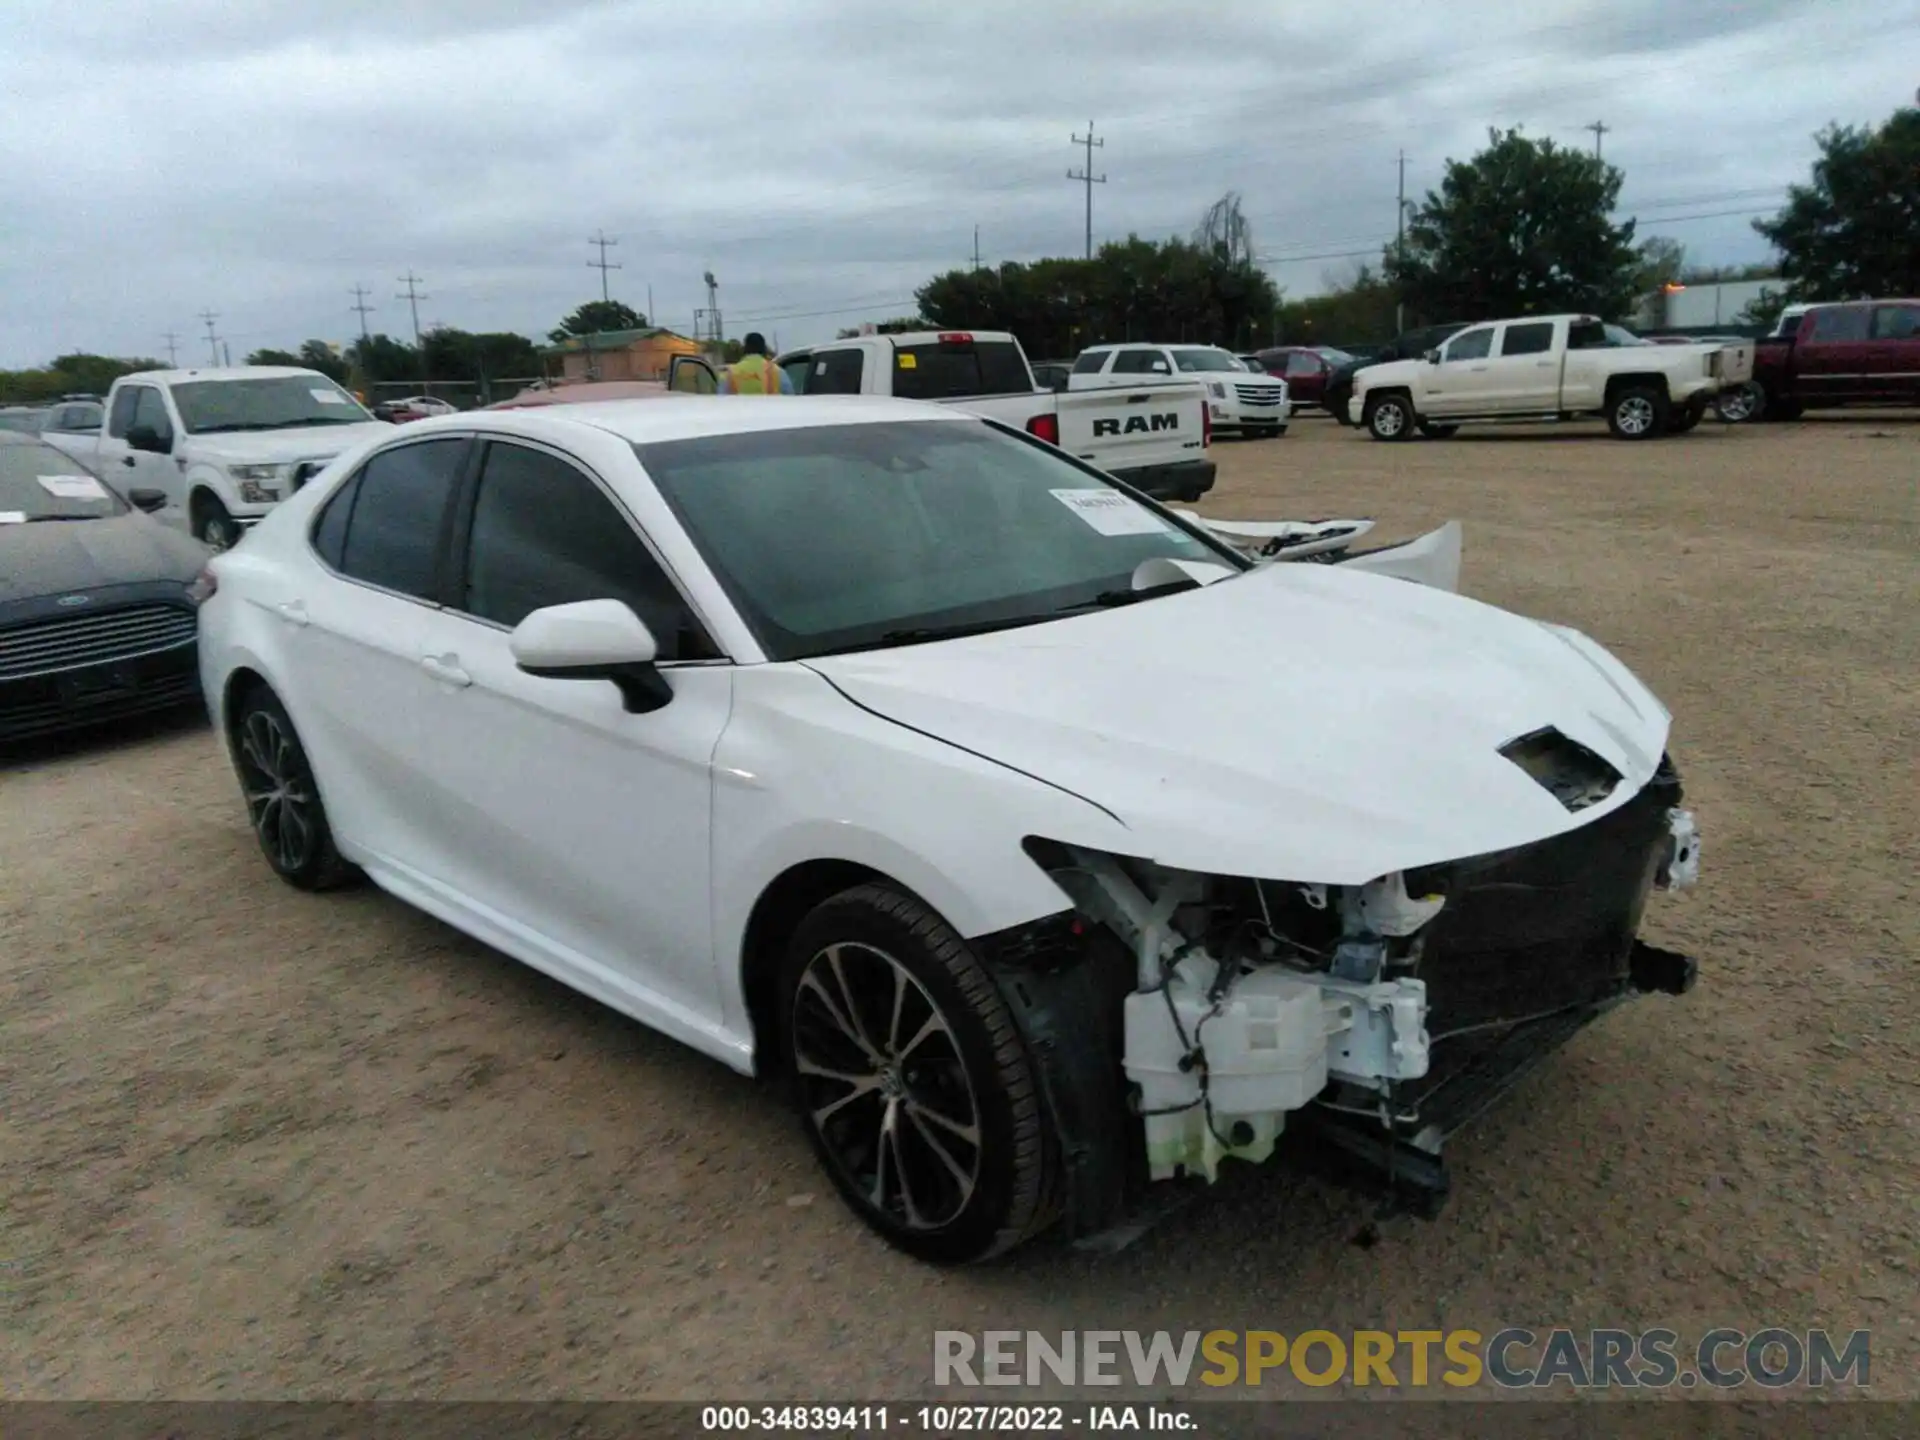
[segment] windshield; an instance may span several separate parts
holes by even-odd
[[[1615,324],[1608,323],[1601,326],[1610,346],[1645,346],[1653,343]]]
[[[1240,570],[1245,562],[1047,448],[975,420],[859,424],[751,432],[636,446],[640,460],[771,658],[789,659],[932,638],[947,630],[993,629],[1053,618],[1065,611],[1130,601],[1132,573],[1149,557],[1211,562]]]
[[[1357,357],[1351,353],[1332,347],[1320,347],[1315,352],[1331,366],[1336,368],[1348,364],[1354,363]]]
[[[1175,349],[1171,351],[1176,368],[1183,372],[1210,371],[1231,371],[1243,368],[1232,356],[1224,352],[1205,348]]]
[[[0,411],[0,430],[22,433],[38,433],[43,423],[45,411],[36,409],[11,409]]]
[[[36,440],[0,439],[0,525],[12,525],[47,520],[85,520],[125,514],[129,507],[85,467],[56,448]]]
[[[264,430],[371,422],[373,417],[344,390],[320,374],[252,379],[220,379],[174,383],[171,388],[185,431],[198,434]]]

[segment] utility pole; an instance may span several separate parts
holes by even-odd
[[[398,278],[401,283],[405,283],[408,287],[406,292],[397,294],[395,298],[405,299],[409,302],[417,351],[421,349],[421,334],[418,313],[418,301],[431,297],[417,292],[416,287],[422,280],[409,271],[407,275]]]
[[[232,363],[230,347],[224,339],[221,343],[221,347],[223,358],[223,364],[230,367]]]
[[[655,311],[651,287],[650,283],[647,287],[647,322],[649,326],[658,328],[658,322]]]
[[[617,237],[605,237],[603,231],[597,229],[595,237],[590,237],[588,243],[599,248],[599,259],[586,262],[590,268],[598,268],[602,274],[603,303],[610,301],[610,293],[607,272],[611,269],[624,267],[618,262],[608,262],[606,258],[607,247],[619,244]]]
[[[1595,136],[1595,143],[1594,154],[1597,161],[1602,158],[1602,137],[1612,128],[1601,121],[1596,121],[1582,128],[1592,132]]]
[[[976,223],[974,227],[973,246],[973,269],[977,272],[981,267],[981,261],[979,245],[979,227]]]
[[[370,338],[366,319],[367,314],[374,308],[366,303],[366,298],[369,293],[363,286],[356,284],[351,291],[355,298],[356,304],[351,308],[359,314],[361,339],[364,345]]]
[[[169,364],[171,368],[177,368],[177,337],[174,332],[168,331],[164,335],[169,355]]]
[[[1403,148],[1398,155],[1398,179],[1396,213],[1396,251],[1404,242],[1404,224],[1406,209],[1405,188],[1406,156]],[[1396,334],[1404,333],[1404,303],[1396,300]]]
[[[210,351],[210,363],[216,367],[220,364],[217,338],[215,332],[214,323],[218,317],[215,312],[203,311],[200,316],[207,328],[207,335]]]
[[[1086,165],[1081,171],[1068,170],[1067,179],[1084,182],[1086,193],[1086,229],[1085,234],[1086,258],[1091,259],[1092,241],[1092,208],[1093,184],[1108,182],[1104,173],[1096,177],[1092,173],[1092,153],[1094,148],[1104,148],[1104,139],[1094,137],[1093,123],[1090,119],[1087,136],[1072,135],[1072,144],[1083,146],[1086,151]]]

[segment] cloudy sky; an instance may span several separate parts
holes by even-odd
[[[1066,178],[1089,120],[1106,145],[1094,153],[1094,236],[1183,234],[1222,191],[1241,190],[1262,253],[1287,291],[1310,293],[1393,232],[1397,153],[1405,149],[1410,195],[1436,184],[1444,160],[1471,154],[1494,123],[1588,147],[1601,119],[1605,156],[1626,170],[1622,208],[1707,263],[1766,258],[1746,221],[1807,173],[1814,131],[1830,120],[1878,123],[1920,87],[1920,0],[1205,0],[727,0],[699,6],[651,0],[341,0],[293,5],[267,0],[6,0],[0,14],[0,367],[24,366],[72,349],[166,358],[169,330],[185,363],[207,355],[206,309],[233,352],[355,335],[352,286],[367,287],[373,329],[412,333],[400,276],[420,276],[420,323],[540,334],[601,287],[588,236],[614,235],[612,293],[685,331],[714,271],[729,335],[757,327],[789,345],[910,309],[916,285],[980,251],[987,263],[1080,251],[1085,190]]]

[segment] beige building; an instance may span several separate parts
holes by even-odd
[[[664,380],[673,357],[703,354],[700,343],[666,329],[650,327],[577,336],[544,348],[541,353],[549,377],[570,381]]]

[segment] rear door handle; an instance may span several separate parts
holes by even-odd
[[[124,456],[121,463],[128,468],[133,468],[137,463],[135,457],[131,454]]]
[[[458,663],[456,656],[449,654],[442,656],[425,656],[420,659],[421,667],[438,681],[457,687],[463,688],[472,685],[472,677]]]
[[[297,626],[305,626],[310,622],[310,618],[303,601],[295,600],[281,603],[275,608],[283,619]]]

